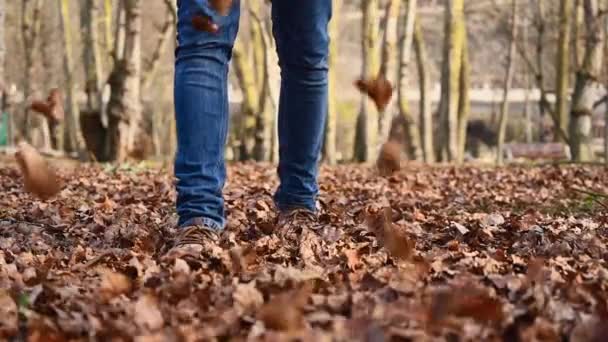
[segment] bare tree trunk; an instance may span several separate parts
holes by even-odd
[[[22,31],[24,51],[25,73],[23,87],[23,91],[25,102],[23,136],[31,141],[34,137],[33,133],[37,130],[40,130],[42,136],[41,147],[49,149],[51,141],[48,126],[44,117],[37,115],[33,115],[29,109],[29,105],[30,97],[34,89],[32,82],[34,78],[35,68],[35,60],[41,25],[40,18],[41,9],[43,4],[43,0],[22,0]]]
[[[140,97],[141,75],[141,10],[142,0],[125,0],[121,3],[124,7],[125,19],[124,51],[122,53],[123,59],[116,59],[110,82],[112,91],[108,108],[109,115],[107,154],[109,160],[124,161],[128,156],[133,147],[134,142],[141,120],[141,104]]]
[[[398,98],[399,110],[400,114],[403,119],[405,136],[409,150],[408,153],[411,159],[416,160],[422,160],[422,155],[420,145],[420,132],[418,126],[418,121],[414,119],[410,112],[407,97],[408,80],[410,59],[413,43],[416,18],[417,0],[407,0],[402,22],[400,24],[400,45],[399,65]]]
[[[267,27],[261,12],[264,7],[261,2],[250,2],[250,4],[258,4],[250,9],[253,19],[252,34],[255,34],[255,40],[259,41],[260,46],[254,46],[254,57],[261,58],[260,65],[256,60],[256,79],[259,91],[257,103],[257,111],[254,136],[255,136],[254,156],[257,161],[269,161],[273,153],[273,135],[275,131],[274,126],[277,111],[276,100],[271,94],[271,70],[276,71],[277,64],[274,41]]]
[[[458,119],[458,110],[460,82],[460,78],[462,63],[462,59],[464,32],[464,0],[445,0],[445,37],[443,53],[442,88],[442,102],[440,106],[441,129],[440,130],[442,135],[441,148],[442,161],[451,161],[455,159],[457,155],[458,141],[458,133],[457,127]]]
[[[337,113],[338,106],[337,101],[338,97],[337,86],[337,77],[336,70],[338,62],[339,23],[340,12],[342,3],[342,0],[332,0],[332,18],[329,24],[330,45],[329,58],[329,87],[328,91],[329,95],[327,123],[326,123],[324,143],[324,160],[330,165],[334,165],[337,163],[336,148],[338,111]]]
[[[9,86],[6,81],[5,73],[4,72],[6,51],[5,30],[6,9],[6,5],[5,0],[0,0],[0,117],[3,117],[5,114],[6,106],[7,100],[6,102],[7,91]],[[8,144],[10,145],[10,141]]]
[[[605,102],[604,105],[605,106],[604,111],[604,133],[603,131],[604,139],[604,163],[608,166],[608,102]],[[608,60],[608,17],[604,17],[604,61]],[[605,88],[608,89],[608,80],[606,80]],[[606,63],[603,64],[606,65]]]
[[[150,58],[147,62],[146,68],[143,72],[141,89],[145,91],[149,88],[157,73],[160,63],[162,55],[166,50],[172,37],[174,37],[175,26],[177,22],[177,9],[175,0],[163,0],[167,10],[166,17],[159,31],[155,46]]]
[[[253,67],[248,58],[248,54],[242,42],[237,42],[234,48],[233,55],[234,70],[240,87],[244,96],[242,104],[242,127],[239,131],[240,147],[239,160],[252,158],[255,141],[253,140],[257,114],[258,110],[258,104],[259,97],[258,88],[256,87],[255,74]]]
[[[507,57],[507,62],[505,80],[503,90],[503,97],[500,116],[498,134],[498,145],[496,162],[499,166],[503,164],[504,145],[509,105],[508,97],[513,77],[516,42],[518,19],[517,9],[518,7],[517,0],[512,0],[511,31],[509,49]]]
[[[529,144],[533,142],[532,126],[531,117],[530,98],[530,94],[532,87],[529,71],[525,71],[524,80],[525,85],[526,89],[524,103],[524,116],[525,138],[525,142]],[[522,26],[521,37],[523,42],[528,42],[528,22],[526,21]]]
[[[464,162],[464,158],[466,146],[467,132],[467,128],[470,111],[470,100],[469,96],[470,78],[470,72],[469,53],[466,26],[463,19],[463,26],[465,26],[462,32],[463,36],[462,39],[462,52],[461,56],[462,60],[460,70],[459,87],[458,116],[457,138],[458,142],[456,160],[457,164],[462,164]]]
[[[378,50],[377,37],[379,36],[378,13],[378,4],[377,0],[362,0],[361,7],[363,13],[362,28],[362,46],[363,60],[361,77],[364,79],[374,78],[377,74],[378,70]],[[357,161],[364,162],[376,159],[377,152],[378,114],[373,102],[363,95],[362,99],[360,112],[357,118],[355,140],[355,149],[354,154]]]
[[[570,47],[571,43],[570,38],[570,27],[571,21],[570,19],[573,14],[573,0],[560,0],[560,14],[559,31],[557,60],[556,97],[556,113],[559,120],[559,125],[562,130],[567,130],[568,124],[568,110],[569,88],[570,64]]]
[[[100,110],[102,101],[102,91],[103,67],[102,63],[98,30],[100,17],[98,5],[95,0],[85,0],[81,7],[81,23],[83,27],[83,52],[86,81],[86,86],[85,90],[87,94],[87,111],[91,113]]]
[[[598,0],[584,0],[585,19],[586,29],[586,47],[581,68],[577,70],[574,91],[572,98],[572,104],[569,130],[571,154],[574,161],[589,161],[594,158],[592,150],[592,119],[594,98],[593,89],[599,86],[598,82],[601,69],[602,55],[602,41],[600,25],[599,8]]]
[[[387,80],[393,85],[400,81],[397,77],[404,58],[409,58],[412,42],[411,35],[412,28],[410,30],[409,43],[406,47],[407,42],[399,42],[400,34],[403,30],[400,26],[399,20],[399,16],[401,0],[389,0],[386,5],[385,12],[385,19],[384,40],[382,44],[382,58],[380,68],[380,73],[383,73]],[[379,113],[379,121],[378,126],[379,142],[383,142],[388,139],[394,115],[393,113],[394,101],[391,101],[382,112]],[[397,63],[397,59],[403,52],[403,48],[407,49],[406,55],[400,58],[400,63]],[[398,51],[398,43],[401,43],[401,49]]]
[[[435,153],[433,145],[433,123],[431,101],[431,87],[427,56],[421,24],[419,20],[415,21],[414,43],[418,73],[420,94],[419,111],[420,119],[421,123],[420,128],[421,141],[424,158],[425,163],[431,163],[435,162]]]
[[[71,151],[82,152],[84,144],[81,134],[79,119],[79,107],[76,93],[73,66],[73,45],[71,33],[71,28],[69,2],[68,0],[59,0],[59,5],[61,9],[61,24],[64,37],[64,70],[66,77],[66,95],[69,108],[66,114],[65,133],[64,147],[66,151]]]

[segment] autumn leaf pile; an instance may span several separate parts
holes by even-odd
[[[2,167],[0,174],[0,340],[59,341],[73,340],[164,341],[228,340],[273,341],[301,340],[308,341],[603,341],[607,339],[608,258],[606,217],[602,196],[586,194],[574,189],[585,189],[602,194],[608,192],[608,175],[602,167],[516,167],[500,169],[405,166],[392,176],[380,177],[376,170],[362,166],[323,168],[321,175],[320,222],[302,228],[301,240],[285,244],[274,231],[271,195],[276,185],[274,166],[258,164],[243,164],[229,167],[229,182],[225,191],[229,225],[220,253],[204,260],[163,260],[161,253],[164,241],[174,233],[175,219],[173,178],[168,171],[88,166],[58,172],[63,188],[57,195],[43,202],[24,191],[19,168]]]

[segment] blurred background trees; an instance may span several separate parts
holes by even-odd
[[[478,160],[502,163],[514,159],[572,159],[576,161],[602,161],[608,153],[606,118],[607,114],[608,1],[604,0],[332,0],[335,15],[330,25],[330,96],[323,159],[328,163],[375,160],[381,144],[389,139],[400,143],[404,157],[423,162],[462,162]],[[173,55],[177,17],[175,0],[14,0],[0,0],[0,146],[9,151],[17,141],[26,140],[47,153],[68,155],[85,160],[122,161],[129,159],[171,159],[175,148],[175,130],[172,99]],[[231,120],[227,158],[231,160],[277,161],[276,119],[280,76],[272,33],[269,0],[243,0],[242,23],[232,62],[229,88]],[[382,74],[394,87],[393,99],[381,111],[352,84],[357,78],[375,78]]]

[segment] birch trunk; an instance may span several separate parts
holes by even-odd
[[[592,148],[592,123],[594,96],[594,89],[598,87],[602,63],[602,42],[598,0],[584,0],[584,4],[586,32],[585,51],[581,68],[577,71],[571,109],[569,131],[571,153],[574,161],[589,161],[594,159]]]
[[[107,143],[107,159],[121,162],[126,160],[135,143],[134,139],[138,130],[141,119],[141,106],[140,97],[141,75],[141,7],[143,0],[123,0],[125,18],[124,51],[118,53],[124,58],[116,60],[112,76],[110,77],[111,93],[108,109],[109,116]]]
[[[408,78],[412,47],[416,18],[417,0],[407,0],[402,22],[400,24],[400,50],[399,59],[398,86],[397,91],[398,95],[399,112],[403,120],[408,149],[408,153],[411,159],[416,160],[420,160],[422,155],[420,145],[420,132],[418,128],[418,122],[411,114],[407,98]]]
[[[503,88],[503,96],[500,115],[498,134],[498,146],[496,160],[497,165],[503,165],[505,135],[506,131],[509,106],[509,102],[508,97],[513,77],[514,63],[516,43],[516,35],[518,22],[517,7],[517,0],[512,0],[511,30],[509,48],[507,59],[507,63],[505,76],[505,80]]]
[[[381,72],[385,75],[387,80],[393,85],[397,84],[400,80],[398,76],[402,61],[396,62],[402,51],[398,50],[398,46],[401,30],[399,16],[401,0],[389,0],[386,5],[385,12],[385,26],[381,65]],[[394,103],[391,99],[385,110],[379,114],[379,142],[383,142],[388,139],[394,115],[393,113]],[[410,36],[407,54],[403,57],[409,59],[411,44],[411,28],[409,37]]]
[[[79,118],[79,107],[76,94],[77,94],[74,76],[73,51],[73,44],[71,32],[71,17],[69,5],[69,0],[58,0],[61,10],[61,25],[63,33],[64,45],[64,69],[66,80],[66,96],[68,107],[65,118],[64,143],[64,150],[83,153],[84,142],[81,133]]]
[[[469,97],[470,79],[470,72],[469,53],[466,26],[462,31],[462,53],[461,58],[462,58],[459,81],[459,94],[458,109],[457,138],[458,142],[456,160],[457,164],[462,164],[464,160],[466,145],[468,120],[470,112],[470,101]],[[464,19],[462,25],[465,26]]]
[[[377,0],[362,0],[361,7],[363,13],[362,28],[362,61],[363,59],[361,78],[366,79],[377,77],[378,68],[377,37],[379,36],[378,13],[378,4]],[[364,162],[376,159],[377,152],[378,120],[378,113],[372,101],[366,97],[362,96],[361,108],[357,118],[355,140],[355,149],[354,154],[357,161]]]
[[[415,20],[415,24],[414,45],[416,53],[416,60],[418,72],[420,97],[419,112],[421,122],[420,129],[420,133],[422,137],[421,141],[424,159],[425,163],[431,163],[435,162],[435,151],[433,145],[433,123],[431,97],[431,84],[425,44],[421,25],[419,20]]]
[[[442,138],[440,146],[442,160],[447,161],[452,161],[456,158],[458,145],[458,132],[457,128],[458,118],[458,110],[461,68],[462,64],[463,33],[464,27],[463,23],[464,7],[464,0],[445,0],[445,38],[443,52],[442,89],[442,102],[440,106],[441,130]]]
[[[337,163],[336,148],[337,137],[338,103],[337,101],[339,97],[337,90],[337,77],[336,70],[338,62],[339,22],[340,13],[342,0],[332,0],[332,18],[329,24],[330,45],[329,58],[329,72],[328,76],[329,80],[328,91],[328,112],[324,142],[324,160],[330,165],[334,165]]]
[[[568,111],[569,89],[570,63],[570,47],[571,43],[570,38],[570,33],[571,17],[573,14],[573,0],[560,0],[559,33],[557,53],[557,65],[556,86],[556,112],[559,122],[559,126],[563,131],[567,130],[568,124]],[[557,133],[555,137],[560,137]]]

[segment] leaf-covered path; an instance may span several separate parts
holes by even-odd
[[[276,183],[274,166],[244,163],[230,167],[226,192],[229,226],[222,240],[224,252],[202,260],[161,260],[160,250],[173,231],[175,220],[173,179],[168,172],[154,170],[134,171],[84,167],[60,174],[66,185],[58,197],[42,203],[23,191],[18,170],[5,166],[0,174],[0,340],[60,341],[71,340],[164,341],[229,340],[277,341],[298,339],[308,341],[432,341],[601,341],[607,338],[608,261],[606,216],[602,197],[583,194],[580,189],[608,193],[608,174],[603,168],[577,167],[508,168],[504,169],[409,167],[388,178],[379,177],[374,170],[357,165],[323,169],[320,222],[302,228],[300,241],[288,245],[275,234],[271,195]]]

